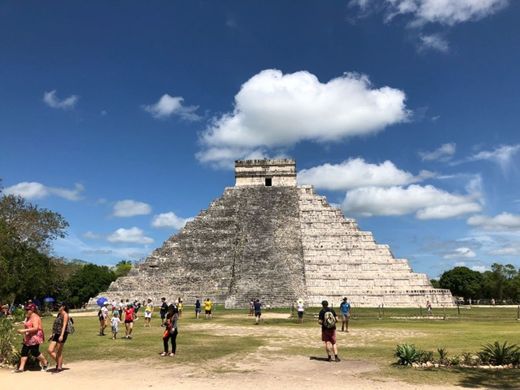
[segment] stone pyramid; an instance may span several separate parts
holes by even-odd
[[[214,302],[225,303],[226,307],[247,307],[251,298],[258,298],[272,307],[288,307],[301,298],[310,306],[319,306],[324,298],[337,305],[345,295],[354,306],[376,306],[383,304],[388,307],[425,306],[427,299],[435,305],[453,306],[453,299],[449,290],[433,289],[426,275],[412,272],[407,260],[394,258],[388,245],[377,244],[370,232],[361,231],[354,219],[345,218],[341,210],[330,206],[324,197],[316,194],[311,186],[297,186],[295,161],[291,160],[248,160],[235,162],[236,185],[225,189],[223,195],[212,203],[178,233],[168,239],[143,262],[132,269],[128,276],[119,278],[101,295],[113,299],[152,299],[157,303],[163,295],[170,302],[179,297],[189,304],[210,297]]]

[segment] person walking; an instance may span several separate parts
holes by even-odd
[[[183,307],[184,307],[182,298],[179,297],[177,307],[178,311],[178,315],[180,319],[182,316],[183,311]]]
[[[328,361],[332,361],[332,352],[334,355],[334,359],[336,362],[340,362],[340,359],[338,355],[336,339],[336,328],[337,316],[334,310],[328,306],[328,301],[324,300],[322,303],[322,308],[319,314],[319,319],[318,321],[322,328],[322,340],[325,344],[325,349],[327,353],[328,357]]]
[[[100,327],[99,336],[105,336],[105,335],[104,331],[107,326],[108,318],[108,306],[109,302],[107,301],[106,301],[101,308],[98,313],[99,321],[100,323]]]
[[[262,304],[259,299],[256,299],[254,302],[254,310],[255,320],[255,324],[258,325],[261,317],[261,310]]]
[[[40,345],[44,342],[44,334],[42,326],[41,318],[38,313],[36,305],[31,303],[25,307],[26,313],[26,317],[23,323],[24,328],[16,331],[23,336],[23,343],[21,352],[21,356],[18,368],[13,372],[20,373],[24,372],[26,363],[28,359],[29,353],[39,361],[42,371],[46,371],[48,367],[48,362],[44,355],[39,350]]]
[[[113,314],[111,320],[111,328],[113,337],[111,338],[116,341],[119,328],[119,324],[121,323],[120,316],[119,312],[116,309]]]
[[[153,301],[149,298],[148,297],[145,307],[145,312],[144,317],[145,315],[144,327],[151,327],[151,321],[152,315],[154,308],[152,302]]]
[[[207,298],[204,303],[205,313],[205,318],[207,319],[211,319],[212,317],[212,308],[213,304],[210,298]]]
[[[201,310],[201,303],[199,299],[197,299],[195,303],[195,318],[198,319],[199,319],[200,314]]]
[[[55,372],[61,372],[63,369],[63,348],[66,341],[69,333],[68,329],[69,321],[69,306],[65,303],[61,303],[58,313],[53,325],[52,330],[52,335],[50,340],[50,344],[48,348],[48,352],[53,359],[55,360],[56,364]]]
[[[128,339],[132,339],[133,324],[134,320],[135,310],[132,304],[130,303],[129,303],[124,311],[125,317],[125,338]]]
[[[348,302],[347,297],[344,297],[342,302],[340,305],[340,310],[342,318],[342,324],[341,331],[344,331],[349,332],[348,328],[350,316],[351,306]]]
[[[166,303],[166,299],[167,298],[163,297],[161,299],[160,315],[161,319],[161,326],[163,326],[164,325],[165,319],[168,309],[168,304]]]
[[[178,327],[179,311],[173,304],[168,307],[167,315],[165,321],[165,330],[163,336],[163,345],[164,349],[160,356],[167,356],[174,357],[176,353],[176,340],[178,333]],[[168,353],[168,343],[171,339],[171,351],[172,352]]]
[[[304,304],[302,299],[299,299],[297,302],[297,309],[298,321],[299,323],[303,323],[304,308]]]

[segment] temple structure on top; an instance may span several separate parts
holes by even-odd
[[[324,298],[337,305],[345,295],[354,306],[377,306],[382,304],[388,307],[424,306],[428,300],[434,305],[453,306],[453,299],[449,290],[433,288],[426,275],[413,272],[406,259],[395,259],[388,245],[378,244],[370,232],[360,230],[355,220],[344,216],[341,210],[329,205],[325,197],[316,194],[312,186],[296,186],[296,164],[292,159],[235,161],[235,186],[225,189],[224,193],[177,233],[168,239],[143,262],[132,269],[128,276],[119,278],[101,295],[113,299],[153,299],[157,303],[163,295],[170,301],[182,296],[187,304],[208,297],[229,307],[247,307],[251,298],[258,298],[273,307],[291,306],[298,299],[304,299],[307,305],[318,306]]]

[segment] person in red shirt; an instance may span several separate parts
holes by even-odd
[[[135,310],[132,304],[128,304],[126,308],[124,309],[125,317],[125,326],[126,330],[125,333],[125,337],[126,339],[130,339],[132,338],[131,334],[132,334],[133,327],[133,323],[135,318]]]

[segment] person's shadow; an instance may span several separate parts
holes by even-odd
[[[322,361],[329,362],[329,359],[325,357],[310,356],[309,359],[312,360]]]

